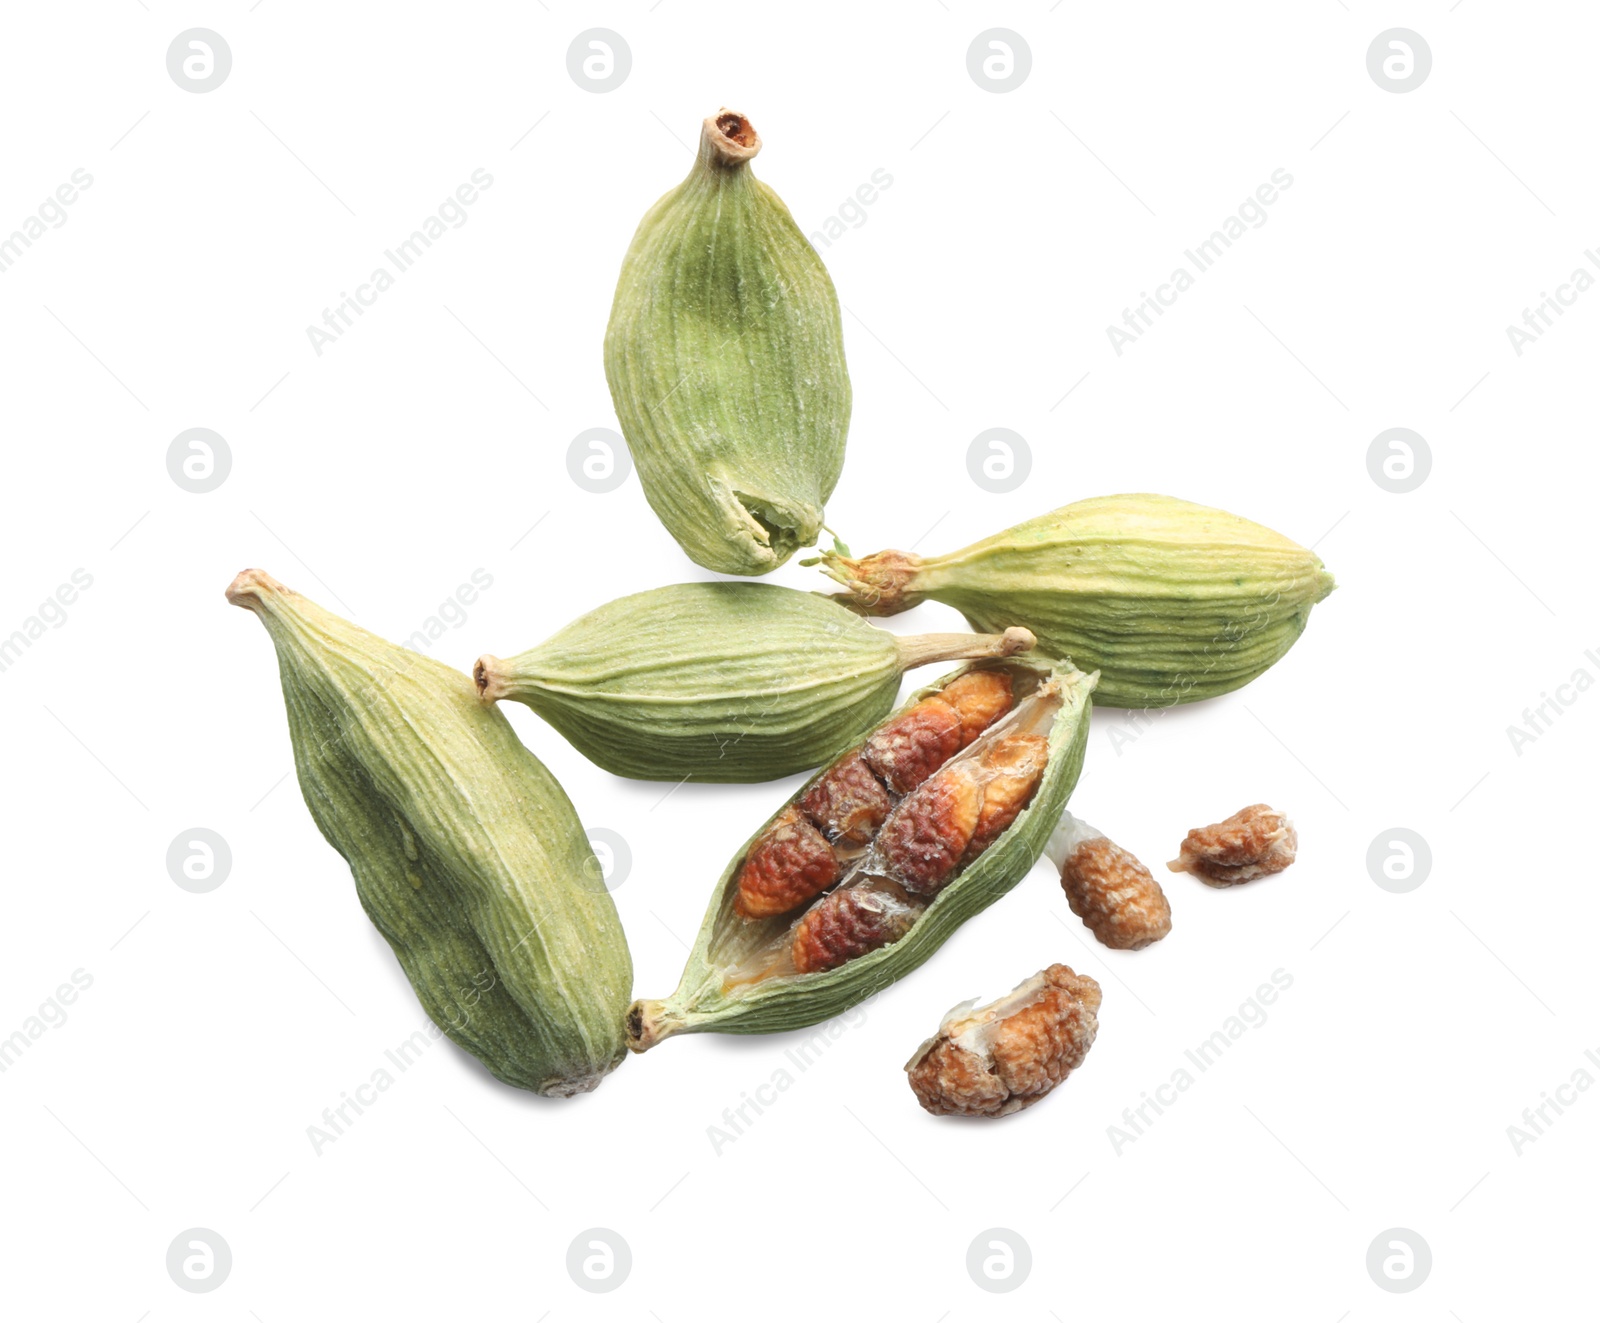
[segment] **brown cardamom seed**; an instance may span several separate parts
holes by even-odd
[[[1255,804],[1244,809],[1221,822],[1189,831],[1183,842],[1179,858],[1168,863],[1169,870],[1190,873],[1213,887],[1228,887],[1280,872],[1295,861],[1298,843],[1296,830],[1287,817],[1264,804]]]
[[[1073,913],[1082,919],[1101,943],[1113,949],[1138,950],[1162,938],[1171,930],[1171,907],[1159,883],[1136,857],[1087,824],[1076,818],[1068,811],[1054,833],[1045,853],[1060,869],[1061,884]]]
[[[991,1117],[1009,1115],[1035,1103],[1060,1084],[1085,1058],[1096,1037],[1102,992],[1096,981],[1058,963],[1025,981],[1005,997],[975,1010],[971,1000],[948,1013],[937,1035],[923,1043],[906,1066],[911,1086],[923,1108],[934,1114]]]

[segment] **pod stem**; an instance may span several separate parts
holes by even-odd
[[[665,1002],[658,1000],[642,999],[634,1002],[626,1013],[624,1024],[627,1046],[632,1052],[641,1053],[683,1030],[687,1026],[681,1018],[670,1013]]]
[[[1002,658],[1031,650],[1037,642],[1032,632],[1023,627],[1011,627],[1002,634],[976,634],[946,633],[896,637],[900,666],[903,671],[931,663],[961,659]]]
[[[475,663],[472,674],[480,697],[487,703],[497,702],[510,692],[510,681],[507,673],[508,663],[490,654],[484,654]]]
[[[228,587],[225,594],[229,603],[248,609],[259,611],[266,595],[289,595],[291,591],[265,571],[255,568],[249,568],[240,572]]]
[[[706,118],[703,123],[698,159],[701,164],[710,168],[732,170],[747,165],[760,151],[763,142],[746,116],[723,107],[716,115]]]

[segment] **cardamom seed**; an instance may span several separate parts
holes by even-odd
[[[1248,806],[1220,822],[1191,830],[1182,841],[1179,857],[1166,865],[1171,872],[1188,872],[1211,887],[1230,887],[1283,871],[1296,861],[1299,836],[1292,822],[1280,812],[1260,803]]]
[[[696,564],[727,574],[763,575],[783,564],[797,548],[814,544],[842,467],[851,405],[838,300],[826,268],[775,192],[754,178],[750,166],[762,143],[748,119],[725,109],[704,121],[697,158],[686,179],[645,213],[624,260],[605,339],[605,366],[614,406],[647,499],[666,528]]]
[[[899,714],[878,728],[909,730],[903,718],[973,676],[1003,676],[1012,701],[942,764],[902,794],[880,779],[876,788],[892,805],[875,823],[852,810],[877,798],[862,789],[862,775],[879,775],[861,755],[877,736],[864,740],[785,803],[738,852],[718,881],[677,990],[667,999],[636,1001],[626,1016],[629,1046],[638,1052],[685,1032],[762,1033],[797,1028],[835,1016],[921,965],[960,925],[1016,885],[1042,853],[1081,772],[1095,677],[1033,654],[966,667],[912,696]],[[833,860],[821,858],[821,847],[830,845]]]
[[[1080,918],[1102,944],[1117,950],[1140,950],[1167,935],[1171,929],[1171,907],[1161,887],[1141,860],[1069,811],[1065,812],[1046,846],[1046,855],[1060,870],[1060,882],[1072,912]]]
[[[904,671],[934,661],[1011,655],[1033,646],[1025,629],[994,635],[948,634],[897,637],[822,596],[774,585],[706,581],[663,587],[615,600],[577,619],[539,646],[512,658],[481,657],[473,672],[485,700],[513,699],[532,707],[593,762],[617,775],[641,779],[749,782],[776,778],[820,766],[891,710]]]
[[[905,1067],[913,1090],[922,1106],[932,1114],[998,1118],[1029,1107],[1062,1083],[1083,1062],[1096,1037],[1102,994],[1097,981],[1056,963],[1018,985],[1010,994],[978,1008],[975,999],[958,1005],[945,1016],[938,1033],[923,1043]]]
[[[1265,527],[1226,512],[1161,495],[1133,494],[1081,500],[950,554],[925,558],[892,550],[857,559],[830,551],[819,556],[825,572],[847,589],[838,598],[865,615],[890,616],[931,598],[959,609],[976,631],[990,629],[999,621],[1032,629],[1042,651],[1102,674],[1095,701],[1112,707],[1157,708],[1204,699],[1240,688],[1282,658],[1304,629],[1312,606],[1331,593],[1335,581],[1312,552]]]
[[[631,990],[632,965],[620,922],[579,819],[560,785],[516,736],[502,714],[479,703],[471,679],[432,659],[389,643],[326,611],[258,570],[246,570],[229,586],[227,600],[258,614],[275,644],[300,787],[318,828],[350,866],[362,906],[394,951],[426,1012],[442,1030],[508,1084],[559,1097],[593,1089],[624,1055],[622,1020]]]

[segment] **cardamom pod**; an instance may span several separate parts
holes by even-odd
[[[622,1022],[631,988],[632,964],[614,904],[574,808],[556,780],[519,741],[502,714],[479,703],[470,679],[439,662],[389,643],[326,611],[258,570],[245,570],[227,590],[228,601],[258,614],[275,644],[300,787],[318,828],[351,867],[361,905],[391,945],[430,1019],[503,1082],[562,1097],[592,1089],[624,1056]]]
[[[749,782],[772,779],[817,767],[890,712],[904,671],[934,661],[1010,655],[1032,647],[1033,637],[1025,629],[992,635],[953,634],[898,636],[873,626],[826,597],[774,585],[726,582],[671,585],[618,599],[572,622],[538,647],[512,658],[480,657],[473,672],[485,700],[514,699],[532,707],[593,762],[616,775],[641,779]]]
[[[1334,581],[1315,554],[1269,529],[1227,512],[1160,495],[1130,494],[1079,501],[950,554],[925,558],[892,550],[855,560],[831,551],[818,558],[828,574],[848,590],[838,598],[865,615],[890,616],[931,598],[957,608],[976,630],[992,629],[997,621],[1032,629],[1043,651],[1102,674],[1095,701],[1112,707],[1157,708],[1209,698],[1243,686],[1281,659],[1304,629],[1312,606],[1332,592]]]
[[[605,338],[605,369],[615,408],[649,504],[689,557],[705,568],[728,574],[763,575],[783,564],[798,547],[813,545],[823,524],[823,508],[841,473],[851,405],[838,301],[826,269],[779,197],[750,171],[762,141],[746,118],[727,109],[704,121],[697,158],[686,179],[645,213],[624,260]]]
[[[668,999],[636,1001],[626,1016],[629,1047],[641,1052],[668,1037],[687,1032],[761,1033],[793,1029],[835,1016],[921,965],[960,925],[1016,885],[1039,857],[1080,775],[1096,678],[1033,653],[966,667],[914,695],[899,713],[797,793],[742,847],[719,879],[677,990]],[[906,719],[979,675],[1003,679],[1010,701],[948,758],[902,792],[891,787],[864,754],[884,731],[899,731],[887,745],[910,746],[928,723]],[[864,819],[851,808],[889,800]],[[865,776],[877,777],[876,788],[863,789]],[[895,763],[902,771],[920,760]]]

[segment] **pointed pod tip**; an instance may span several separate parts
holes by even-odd
[[[262,569],[247,568],[237,575],[226,590],[226,598],[231,604],[254,610],[266,593],[287,593],[286,587]]]

